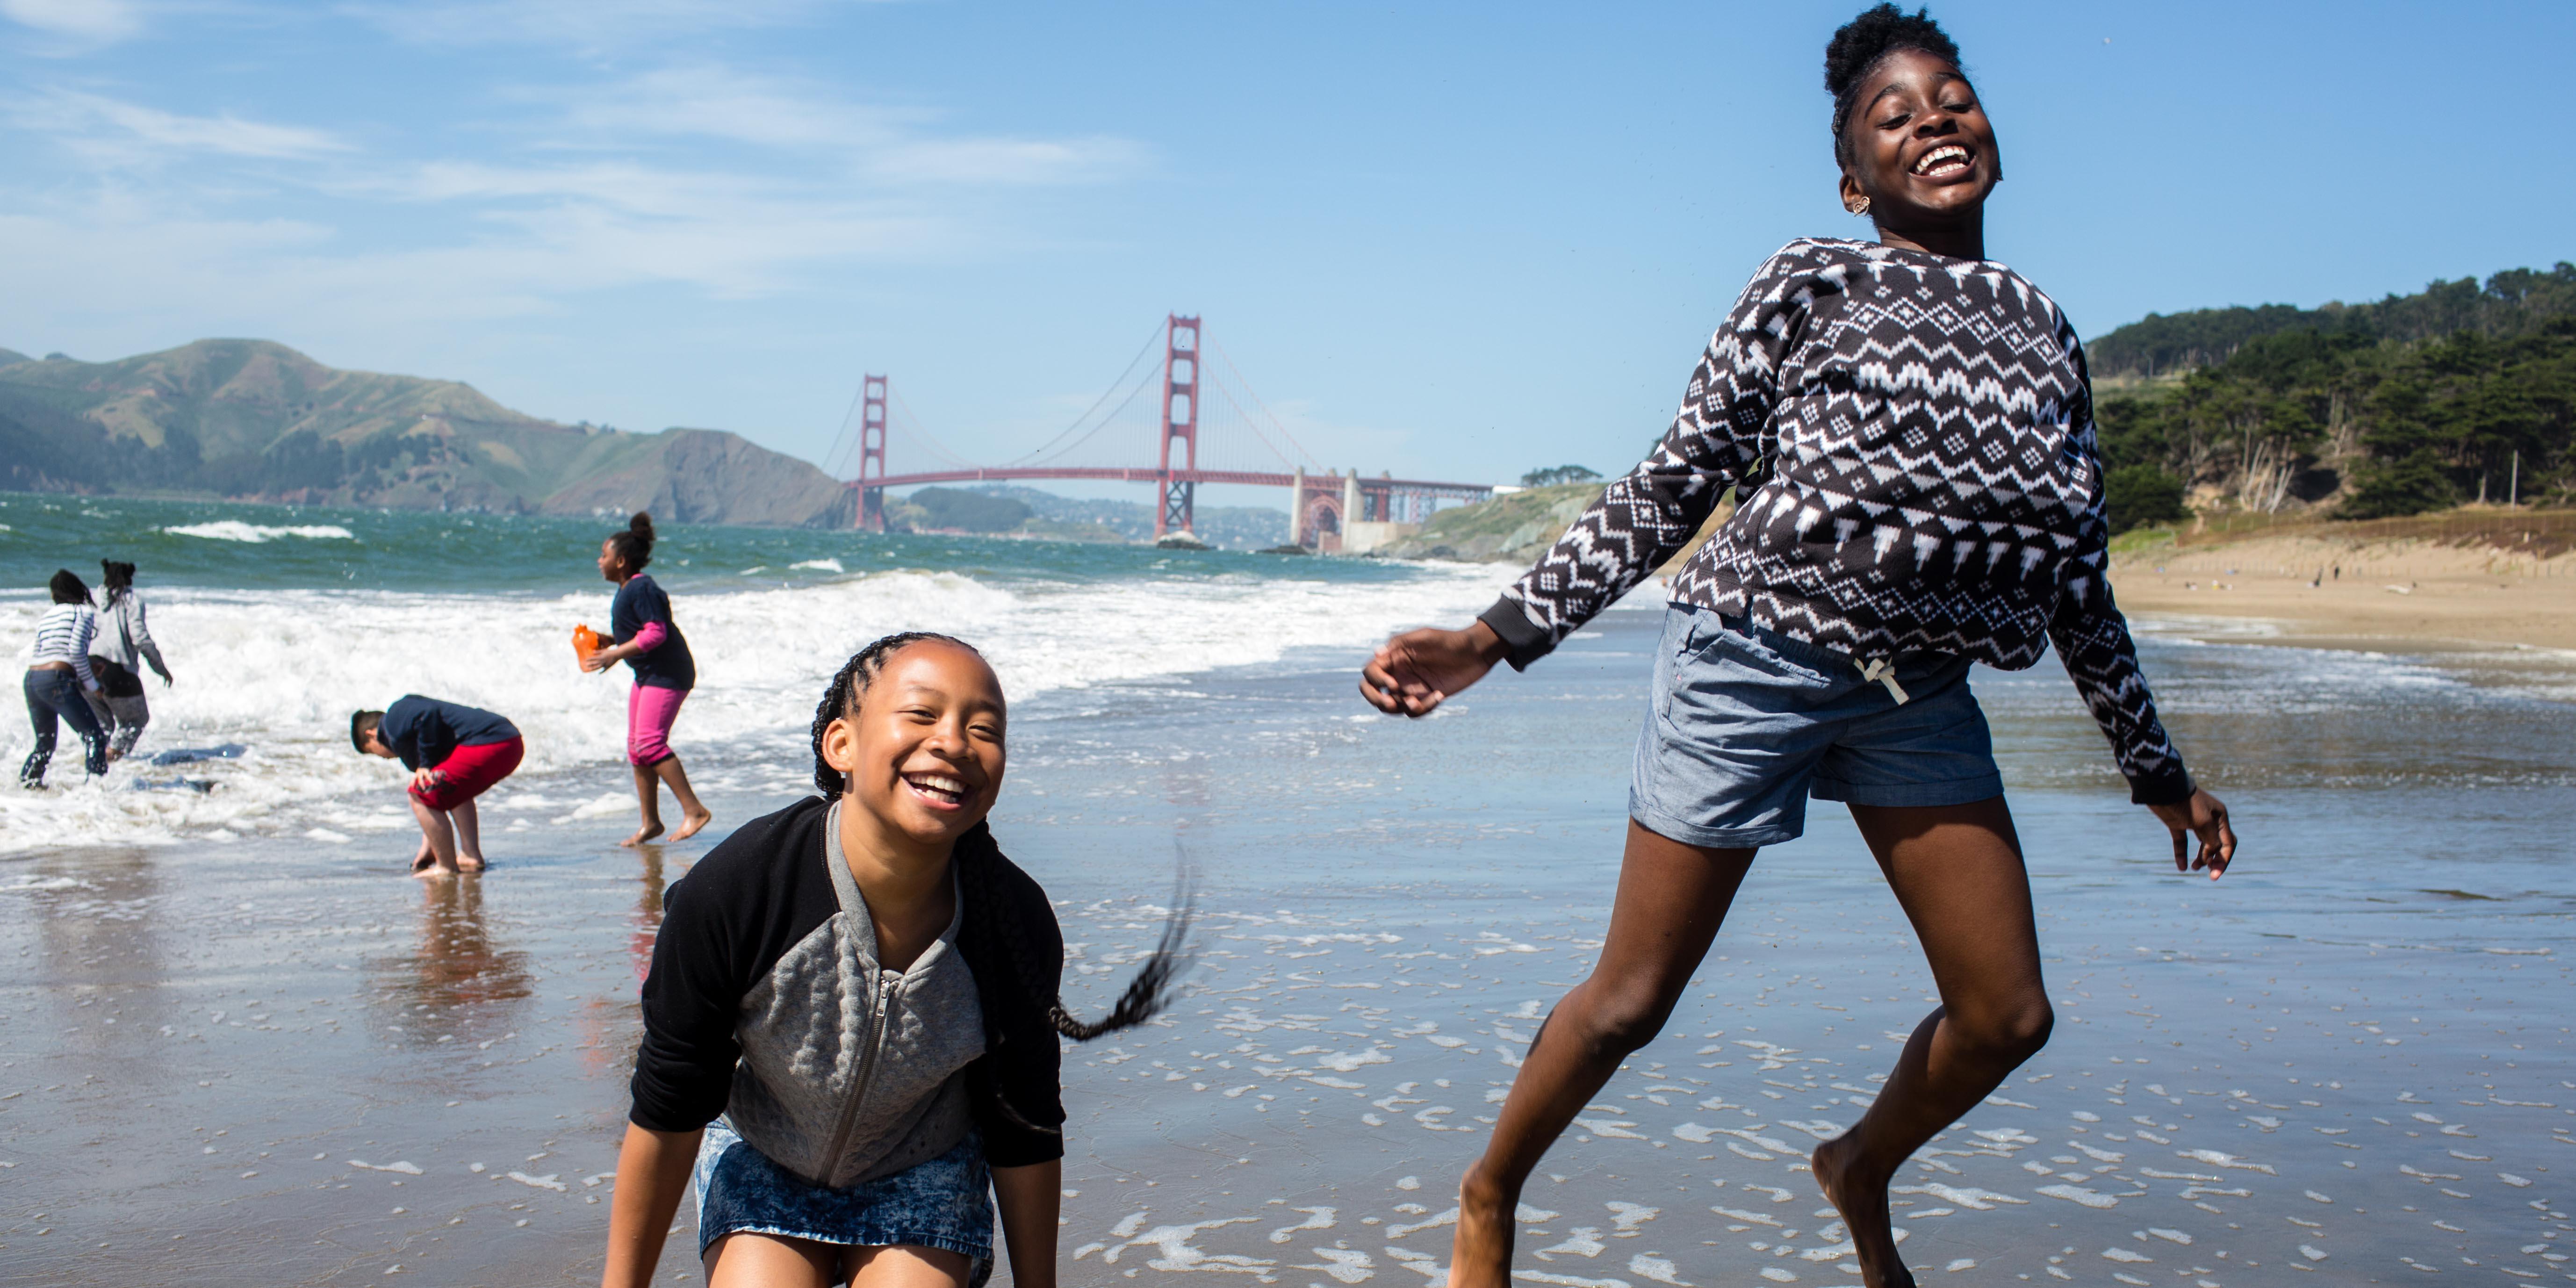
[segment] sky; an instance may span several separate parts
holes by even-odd
[[[1868,235],[1836,202],[1820,52],[1857,2],[1584,5],[826,3],[821,0],[165,0],[0,0],[0,346],[102,361],[218,335],[277,339],[333,366],[460,379],[525,413],[634,428],[719,427],[817,462],[835,446],[863,372],[888,373],[909,417],[967,460],[1006,460],[1058,433],[1101,395],[1166,313],[1194,314],[1293,435],[1327,465],[1487,483],[1560,462],[1623,471],[1665,427],[1706,337],[1765,254],[1797,235]],[[2087,335],[2157,312],[2231,304],[2369,299],[2443,279],[2576,259],[2576,176],[2553,59],[2576,42],[2576,4],[2056,3],[1938,4],[1995,123],[2008,177],[1989,204],[1989,252],[2050,291]]]

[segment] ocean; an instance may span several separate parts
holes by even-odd
[[[634,808],[619,753],[624,682],[575,671],[566,635],[607,610],[592,553],[613,522],[1,497],[0,626],[23,649],[50,570],[132,558],[175,673],[141,753],[212,752],[82,785],[59,758],[51,793],[1,788],[0,1067],[0,1277],[59,1283],[595,1283],[643,969],[664,888],[732,827],[805,791],[811,704],[848,651],[889,629],[957,632],[992,654],[1014,702],[1012,765],[995,832],[1059,901],[1071,1008],[1096,1014],[1153,941],[1182,855],[1203,874],[1199,964],[1170,1016],[1067,1053],[1066,1279],[1413,1285],[1444,1277],[1456,1175],[1473,1156],[1545,1008],[1589,967],[1611,902],[1628,767],[1661,610],[1640,594],[1525,675],[1498,674],[1424,722],[1379,718],[1356,698],[1355,667],[1386,632],[1475,612],[1516,569],[672,526],[656,563],[703,675],[674,738],[719,819],[691,844],[620,850]],[[2224,882],[2174,873],[2163,829],[2131,805],[2062,671],[1976,672],[2031,865],[2058,1028],[2050,1047],[1907,1169],[1896,1196],[1909,1260],[1927,1281],[2231,1285],[2569,1278],[2576,1083],[2568,1023],[2576,770],[2564,656],[2292,649],[2219,622],[2140,621],[2141,649],[2177,739],[2237,815],[2246,848]],[[1802,1168],[1805,1151],[1855,1118],[1933,994],[1910,930],[1841,811],[1819,804],[1806,839],[1765,852],[1681,1011],[1579,1119],[1524,1196],[1521,1281],[1578,1287],[1857,1282],[1840,1230]],[[485,801],[489,875],[426,887],[401,875],[416,838],[390,765],[348,751],[345,713],[414,690],[496,708],[529,730],[530,764]],[[662,1275],[697,1279],[686,1210]],[[0,756],[24,754],[16,710],[0,714]]]

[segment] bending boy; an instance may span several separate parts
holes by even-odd
[[[424,839],[410,870],[421,877],[484,869],[474,798],[514,772],[525,754],[521,734],[509,720],[489,711],[416,695],[407,695],[381,711],[358,711],[351,716],[351,740],[359,752],[399,760],[414,773],[407,794]]]

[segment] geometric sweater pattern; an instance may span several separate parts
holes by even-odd
[[[1511,646],[1515,668],[1543,655],[1684,546],[1732,488],[1740,500],[1732,516],[1671,580],[1670,600],[1726,613],[1862,660],[1923,651],[1959,655],[2012,671],[2033,666],[2052,643],[2141,803],[2187,800],[2192,783],[2159,718],[2107,577],[2107,529],[2087,367],[2073,328],[2052,299],[2005,266],[1850,240],[1799,239],[1769,258],[1700,357],[1671,428],[1650,457],[1615,481],[1484,618]]]

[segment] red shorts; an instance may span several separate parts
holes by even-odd
[[[431,787],[412,786],[410,796],[439,812],[451,811],[500,782],[517,768],[524,754],[524,739],[514,737],[504,742],[460,746],[433,770],[439,778]]]

